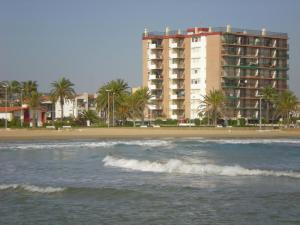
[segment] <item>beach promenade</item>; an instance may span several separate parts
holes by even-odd
[[[164,128],[159,128],[77,128],[56,130],[40,129],[0,129],[0,141],[22,140],[55,139],[105,139],[103,138],[122,139],[129,138],[129,139],[152,138],[197,138],[195,137],[204,138],[300,138],[300,129],[277,129],[263,130],[244,128]]]

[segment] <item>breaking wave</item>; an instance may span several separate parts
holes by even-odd
[[[3,190],[12,189],[17,190],[21,190],[30,192],[45,193],[55,193],[64,191],[67,188],[55,187],[49,187],[51,186],[43,187],[33,185],[19,184],[3,184],[1,185],[0,186],[0,191]]]
[[[197,142],[202,143],[208,143],[227,144],[274,144],[272,143],[278,144],[282,143],[287,144],[300,144],[300,139],[201,139],[203,138],[196,140]]]
[[[280,177],[280,176],[296,178],[300,178],[300,173],[291,171],[274,171],[270,170],[250,169],[244,168],[238,165],[232,166],[222,166],[210,164],[196,164],[185,162],[181,160],[175,159],[171,159],[165,162],[142,160],[119,158],[110,156],[106,156],[103,160],[105,166],[109,166],[145,172],[170,173],[189,174],[193,174],[203,176],[215,175],[228,176],[273,176]]]
[[[47,143],[43,144],[39,143],[35,144],[24,143],[16,144],[8,144],[0,146],[0,149],[18,149],[22,150],[31,149],[53,149],[74,148],[74,147],[81,148],[91,148],[108,147],[112,147],[118,145],[122,145],[152,147],[168,147],[172,146],[172,141],[168,140],[129,140],[127,141],[110,141],[88,142],[80,142],[58,143]]]

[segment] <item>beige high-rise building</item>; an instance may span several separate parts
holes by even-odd
[[[143,34],[143,86],[148,87],[152,95],[148,110],[148,118],[162,117],[172,119],[199,118],[199,112],[204,109],[203,98],[212,89],[222,89],[226,97],[226,110],[222,113],[225,118],[258,118],[260,96],[264,87],[270,86],[279,92],[287,89],[288,72],[288,37],[286,33],[279,33],[269,32],[265,29],[257,30],[235,29],[228,25],[226,27],[212,28],[190,28],[185,31],[172,31],[168,28],[163,32],[149,32],[146,28]]]

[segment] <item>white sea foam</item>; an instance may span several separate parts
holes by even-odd
[[[14,189],[18,189],[27,191],[31,192],[46,193],[52,193],[61,192],[65,190],[65,188],[57,187],[49,187],[51,186],[45,187],[41,187],[33,185],[19,184],[3,184],[1,185],[0,186],[0,190]]]
[[[278,176],[276,177],[282,176],[296,178],[300,178],[300,173],[295,172],[291,171],[274,171],[270,170],[248,169],[244,168],[238,165],[232,166],[222,166],[210,164],[198,164],[188,163],[181,160],[175,159],[171,159],[165,162],[160,162],[156,161],[152,162],[147,160],[140,160],[132,159],[118,158],[110,156],[106,156],[103,160],[105,166],[109,166],[116,167],[133,170],[147,172],[169,173],[190,174],[194,174],[204,176],[214,175],[229,176]]]
[[[227,144],[271,144],[275,143],[280,144],[280,143],[289,144],[300,144],[300,139],[199,139],[201,140],[197,140],[197,142],[202,143],[208,143]]]
[[[72,148],[76,147],[78,148],[82,147],[87,148],[111,147],[118,145],[130,145],[134,146],[155,147],[171,147],[172,145],[172,141],[168,140],[132,140],[128,141],[109,141],[89,142],[85,142],[53,143],[48,143],[42,144],[38,143],[34,144],[29,143],[15,144],[8,144],[0,146],[0,149],[18,149],[22,150],[31,149],[53,149]]]

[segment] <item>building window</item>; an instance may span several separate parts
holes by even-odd
[[[199,84],[200,83],[200,79],[191,79],[191,83],[194,84]]]

